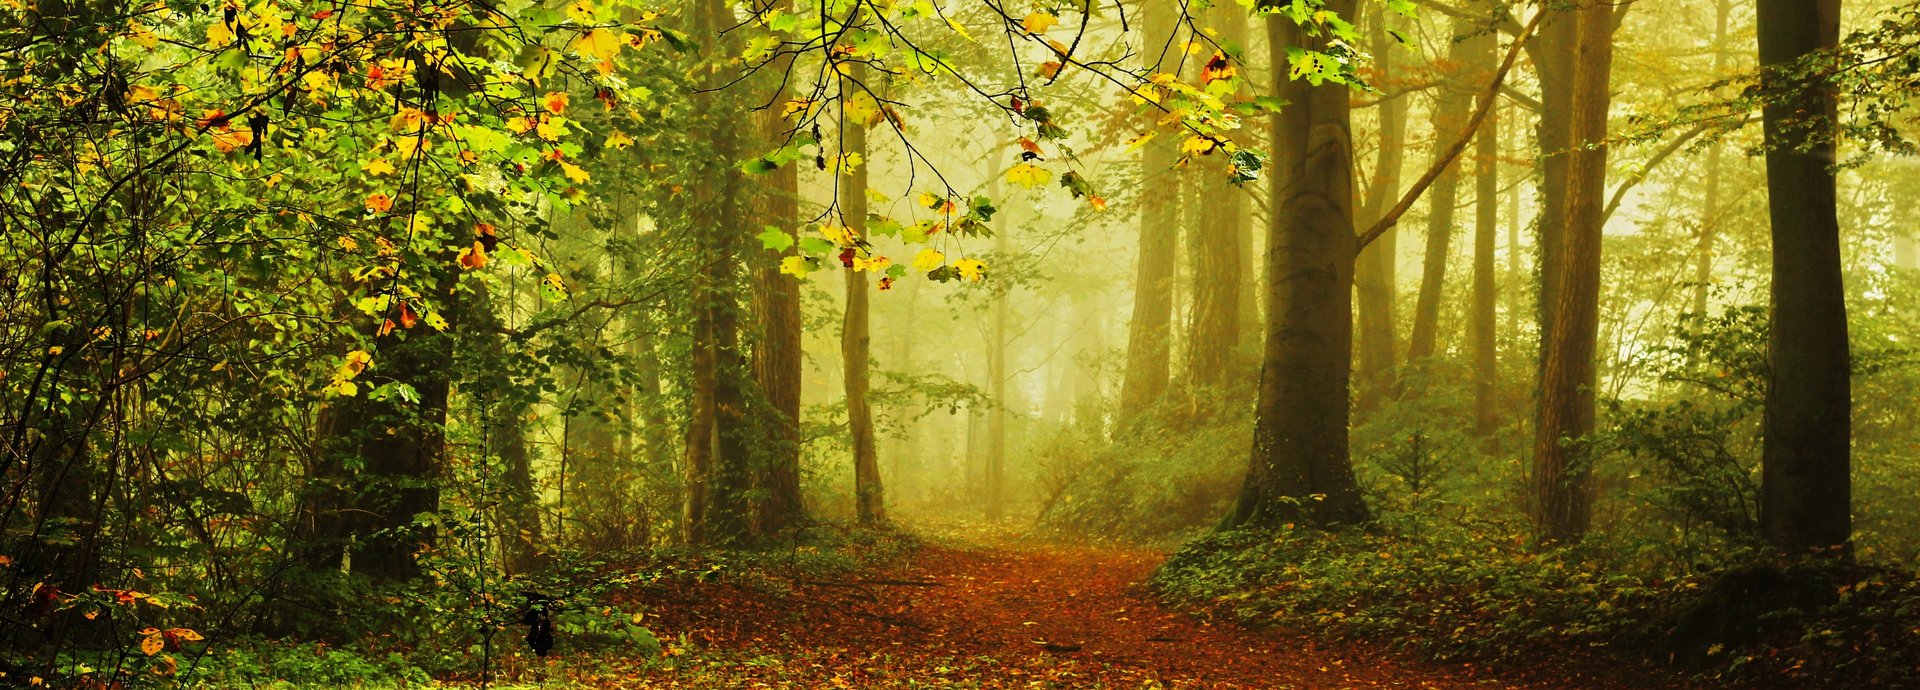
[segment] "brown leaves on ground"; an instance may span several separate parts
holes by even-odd
[[[1162,606],[1140,585],[1164,556],[1155,553],[1095,549],[989,550],[929,546],[900,568],[830,581],[776,577],[750,587],[739,583],[681,583],[639,594],[652,613],[647,621],[674,654],[686,655],[672,670],[650,670],[624,682],[639,687],[714,687],[1207,688],[1535,688],[1632,687],[1619,682],[1578,681],[1573,674],[1541,674],[1548,682],[1527,682],[1493,676],[1471,665],[1438,665],[1396,660],[1376,649],[1343,645],[1336,648],[1295,634],[1250,630],[1232,623],[1204,621]]]

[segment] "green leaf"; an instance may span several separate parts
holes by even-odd
[[[803,253],[816,255],[832,253],[838,249],[835,244],[823,238],[811,236],[799,239],[798,246]]]
[[[761,242],[764,248],[776,252],[784,253],[796,244],[795,238],[789,233],[777,227],[767,226],[757,237]]]

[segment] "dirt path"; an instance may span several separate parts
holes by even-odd
[[[656,631],[670,641],[684,634],[691,647],[722,653],[689,655],[702,661],[648,679],[647,687],[1274,688],[1545,688],[1634,687],[1619,680],[1582,679],[1566,673],[1535,683],[1494,677],[1469,665],[1437,665],[1394,660],[1372,649],[1327,647],[1296,635],[1199,620],[1157,604],[1140,585],[1163,557],[1154,553],[1085,549],[1016,550],[927,547],[902,568],[852,581],[789,581],[680,587],[647,595]]]

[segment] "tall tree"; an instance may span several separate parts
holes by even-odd
[[[1604,221],[1609,89],[1612,58],[1613,3],[1585,0],[1567,17],[1574,26],[1572,107],[1571,136],[1575,145],[1568,154],[1568,188],[1560,226],[1563,230],[1549,330],[1543,334],[1543,361],[1534,451],[1534,517],[1542,539],[1548,543],[1576,543],[1588,529],[1591,516],[1590,459],[1583,440],[1593,429],[1602,233]]]
[[[766,397],[764,420],[776,432],[760,452],[755,481],[763,497],[758,512],[758,529],[764,534],[776,534],[806,520],[800,485],[800,440],[799,429],[804,351],[800,304],[800,285],[796,277],[781,273],[778,261],[797,252],[791,247],[783,252],[760,251],[754,267],[754,312],[759,328],[753,349],[752,366],[755,381]],[[799,220],[797,167],[786,164],[766,174],[757,200],[758,224],[779,229],[796,239]],[[760,115],[761,138],[767,144],[784,141],[790,124],[771,107]],[[788,54],[777,57],[767,70],[781,80],[772,101],[780,104],[788,100],[787,75],[795,58]],[[771,10],[791,10],[793,0],[773,0]]]
[[[1837,100],[1833,86],[1797,67],[1801,61],[1838,44],[1840,0],[1757,0],[1758,49],[1764,90],[1773,95],[1763,109],[1772,247],[1772,320],[1769,342],[1768,388],[1765,401],[1761,504],[1761,524],[1772,544],[1789,554],[1824,549],[1843,554],[1851,539],[1850,428],[1851,421],[1850,356],[1833,161],[1836,155],[1833,134]]]
[[[1440,311],[1454,232],[1461,165],[1455,163],[1446,166],[1427,192],[1428,213],[1421,279],[1409,338],[1407,361],[1410,366],[1420,365],[1435,354],[1440,326]],[[1476,48],[1459,37],[1485,34],[1481,27],[1466,19],[1455,19],[1450,34],[1455,38],[1450,41],[1445,62],[1448,72],[1441,81],[1431,122],[1436,148],[1457,139],[1463,132],[1473,100],[1474,73],[1466,67],[1477,57]]]
[[[1271,119],[1272,171],[1269,180],[1273,210],[1268,220],[1266,336],[1252,452],[1242,490],[1223,527],[1257,526],[1293,521],[1326,524],[1357,523],[1369,518],[1349,457],[1349,378],[1352,369],[1353,291],[1355,248],[1349,94],[1342,84],[1315,85],[1290,78],[1288,69],[1272,70],[1272,93],[1290,104]],[[1325,38],[1310,35],[1282,14],[1265,16],[1274,56],[1285,55],[1289,49],[1324,50]],[[1355,0],[1330,0],[1325,7],[1341,16],[1351,16]]]
[[[1695,314],[1706,314],[1713,279],[1715,241],[1720,220],[1724,215],[1720,212],[1723,146],[1717,138],[1709,145],[1703,182],[1704,190],[1696,249],[1691,308]],[[1717,0],[1716,5],[1716,27],[1711,49],[1713,56],[1713,79],[1721,79],[1727,68],[1727,59],[1731,48],[1728,44],[1728,27],[1734,0]]]
[[[846,301],[841,335],[846,403],[854,464],[857,519],[862,526],[878,526],[886,521],[884,501],[869,395],[871,356],[869,286],[866,272],[851,262],[845,269]],[[837,187],[840,216],[850,237],[862,242],[866,236],[868,169],[864,164],[849,164],[842,169]],[[867,157],[866,126],[843,108],[857,90],[866,88],[864,62],[841,62],[843,94],[840,133],[843,156],[850,159]]]
[[[1172,294],[1178,247],[1179,203],[1164,202],[1180,198],[1181,176],[1174,168],[1178,155],[1175,137],[1156,137],[1142,148],[1139,245],[1125,374],[1120,398],[1120,413],[1123,418],[1137,415],[1153,405],[1167,389],[1170,373],[1170,348],[1173,301]],[[1158,59],[1180,59],[1177,54],[1163,54],[1162,47],[1175,44],[1180,25],[1181,6],[1172,3],[1148,2],[1144,4],[1143,53]]]
[[[1187,342],[1187,382],[1197,388],[1219,388],[1234,372],[1229,360],[1240,339],[1243,242],[1249,232],[1249,198],[1238,190],[1219,190],[1217,198],[1205,199],[1189,240],[1193,298]],[[1244,46],[1248,32],[1245,12],[1237,6],[1221,3],[1214,8],[1211,17],[1219,41],[1231,47]]]
[[[745,417],[745,386],[749,383],[739,348],[738,260],[741,233],[734,223],[747,216],[747,185],[735,162],[739,157],[739,132],[749,131],[740,110],[723,101],[717,91],[728,79],[721,71],[725,60],[713,60],[700,77],[709,91],[692,106],[711,155],[696,161],[691,205],[706,222],[699,228],[687,228],[697,259],[689,292],[692,340],[689,420],[683,467],[686,487],[682,524],[690,544],[731,543],[747,537],[752,520],[746,503],[751,479],[746,467],[749,426]],[[718,37],[710,50],[717,55],[733,54],[726,36],[736,20],[726,0],[702,0],[692,9],[702,34]]]
[[[1470,317],[1470,341],[1474,386],[1475,431],[1484,436],[1490,434],[1499,424],[1496,396],[1498,383],[1497,348],[1497,324],[1496,249],[1499,215],[1500,131],[1497,107],[1491,110],[1475,136],[1475,229],[1473,249],[1472,302]],[[1476,26],[1474,34],[1460,44],[1471,61],[1474,75],[1491,74],[1497,67],[1499,56],[1495,33]]]
[[[1395,326],[1397,243],[1398,229],[1390,229],[1363,249],[1357,260],[1356,283],[1358,317],[1358,403],[1362,412],[1377,405],[1387,392],[1398,351],[1398,340]],[[1379,138],[1371,180],[1356,226],[1369,227],[1380,219],[1400,196],[1405,155],[1407,96],[1385,98],[1377,105]],[[1381,5],[1369,5],[1374,9],[1368,30],[1371,49],[1375,57],[1373,72],[1382,77],[1393,74],[1398,48],[1388,31],[1388,24],[1396,15]]]

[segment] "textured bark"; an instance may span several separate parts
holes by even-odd
[[[1761,526],[1774,546],[1791,554],[1817,550],[1844,555],[1850,542],[1850,356],[1834,172],[1828,166],[1836,159],[1831,133],[1837,100],[1833,89],[1798,83],[1790,95],[1767,105],[1763,110],[1772,244],[1772,323],[1769,344],[1769,382],[1765,404],[1761,506]],[[1837,45],[1840,0],[1757,0],[1759,58],[1764,69],[1790,65],[1812,53]],[[1769,73],[1762,79],[1774,83],[1783,78]]]
[[[1496,250],[1499,214],[1499,176],[1500,130],[1497,108],[1482,125],[1476,135],[1475,204],[1470,341],[1474,386],[1475,432],[1483,436],[1490,435],[1499,424],[1497,393],[1498,384]],[[1497,42],[1492,33],[1483,31],[1461,44],[1477,75],[1495,71],[1499,59]]]
[[[1453,236],[1456,229],[1455,223],[1461,165],[1456,161],[1445,168],[1428,191],[1427,198],[1429,208],[1421,280],[1409,339],[1407,361],[1411,365],[1418,365],[1434,355],[1438,339],[1440,303],[1443,295]],[[1450,47],[1446,61],[1451,69],[1441,85],[1431,122],[1436,146],[1456,140],[1461,136],[1472,104],[1474,73],[1465,67],[1476,48],[1465,42],[1453,42]],[[1452,33],[1480,31],[1471,21],[1455,20]]]
[[[1172,294],[1178,247],[1179,205],[1165,200],[1181,198],[1181,177],[1173,167],[1177,159],[1177,137],[1160,135],[1141,148],[1142,197],[1134,301],[1120,405],[1121,418],[1136,417],[1154,404],[1166,390],[1170,374],[1170,343],[1173,301]],[[1144,42],[1149,57],[1158,57],[1158,48],[1177,32],[1178,6],[1167,3],[1148,3],[1145,8]]]
[[[1558,300],[1557,293],[1563,257],[1562,242],[1569,191],[1569,163],[1573,146],[1572,127],[1575,42],[1575,12],[1556,6],[1544,20],[1536,39],[1528,42],[1526,50],[1534,67],[1542,91],[1541,106],[1536,132],[1541,174],[1537,251],[1538,289],[1538,331],[1541,335],[1541,362],[1544,367],[1545,341],[1551,331]]]
[[[755,380],[767,401],[762,417],[767,427],[774,430],[756,473],[756,482],[763,495],[757,514],[759,532],[774,535],[806,521],[806,514],[800,487],[800,446],[799,425],[804,353],[798,279],[779,271],[779,260],[798,251],[790,247],[785,253],[755,250],[753,310],[759,328],[753,349],[752,368]],[[797,168],[788,164],[763,176],[756,206],[756,225],[778,228],[795,237],[799,224]],[[773,108],[759,116],[762,144],[784,142],[790,124]],[[784,78],[793,59],[790,55],[776,60],[767,71]],[[783,84],[770,102],[786,102],[789,90]],[[791,9],[792,0],[776,0],[772,9]]]
[[[876,442],[868,396],[871,360],[869,286],[866,274],[848,266],[845,270],[846,286],[846,303],[841,335],[846,402],[854,464],[857,521],[863,526],[872,527],[886,522],[883,490],[879,470]],[[868,167],[861,164],[842,176],[838,184],[840,213],[851,235],[864,238],[867,208]],[[842,113],[840,138],[843,152],[866,158],[866,127]],[[844,92],[849,93],[865,78],[865,66],[860,63],[848,63],[848,77],[842,83]]]
[[[1218,389],[1235,373],[1230,359],[1240,340],[1243,243],[1249,232],[1249,206],[1247,194],[1234,188],[1204,189],[1199,190],[1201,197],[1199,220],[1189,238],[1188,254],[1191,264],[1193,295],[1187,342],[1187,384],[1197,389]],[[1214,7],[1212,25],[1218,29],[1218,39],[1229,45],[1244,45],[1247,31],[1244,9],[1226,4]]]
[[[1286,69],[1273,71],[1273,93],[1291,104],[1272,119],[1273,173],[1269,178],[1275,210],[1269,219],[1267,329],[1253,447],[1243,489],[1223,528],[1297,522],[1325,525],[1358,523],[1369,518],[1348,457],[1349,379],[1352,367],[1353,281],[1355,251],[1349,93],[1335,83],[1317,87],[1288,79]],[[1293,46],[1312,50],[1322,44],[1283,16],[1268,16],[1267,28],[1276,56]],[[1352,14],[1354,0],[1331,0],[1326,7],[1344,16]]]
[[[1590,457],[1582,441],[1593,430],[1595,367],[1602,235],[1605,203],[1606,143],[1613,23],[1612,4],[1589,0],[1574,10],[1576,70],[1572,92],[1572,134],[1578,145],[1569,156],[1567,206],[1563,209],[1561,263],[1553,291],[1552,328],[1545,333],[1540,398],[1534,450],[1534,517],[1541,539],[1547,543],[1577,543],[1589,529],[1591,516]]]
[[[702,227],[688,233],[695,238],[696,274],[690,284],[690,307],[692,311],[691,396],[685,461],[686,485],[683,522],[690,544],[719,544],[736,542],[747,537],[752,520],[747,502],[750,476],[746,468],[749,426],[745,416],[745,365],[738,348],[737,260],[740,249],[739,219],[747,217],[747,183],[734,163],[739,157],[738,133],[751,130],[740,110],[720,101],[716,91],[727,79],[717,64],[700,77],[710,90],[694,100],[694,109],[711,156],[701,160],[700,182],[690,187]],[[702,31],[719,37],[734,25],[732,11],[724,0],[700,0],[696,18]],[[731,53],[729,42],[722,40],[714,48],[721,54]]]
[[[1388,391],[1398,351],[1398,341],[1395,327],[1397,230],[1392,228],[1360,252],[1356,268],[1356,287],[1358,307],[1358,406],[1362,412],[1376,407]],[[1358,227],[1371,227],[1401,195],[1401,180],[1405,159],[1407,98],[1395,98],[1379,105],[1379,144],[1367,196],[1357,221]],[[1392,74],[1396,55],[1401,50],[1387,33],[1387,24],[1395,15],[1379,7],[1372,14],[1369,36],[1378,74]]]

